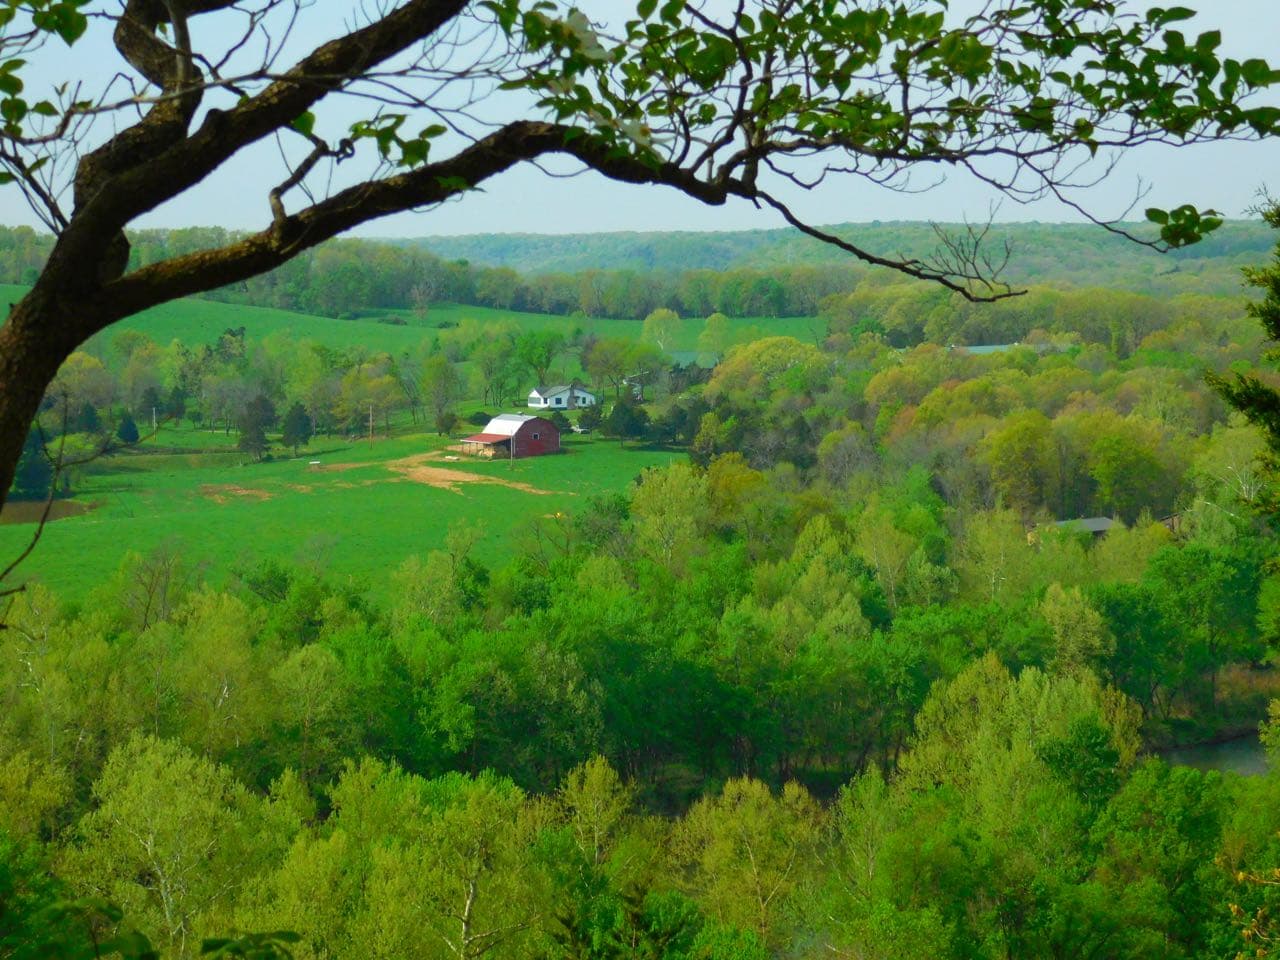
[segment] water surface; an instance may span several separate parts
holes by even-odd
[[[1169,764],[1189,766],[1201,770],[1215,770],[1221,772],[1231,772],[1248,776],[1257,776],[1267,773],[1269,766],[1265,751],[1256,734],[1248,735],[1217,743],[1171,748],[1159,753]]]

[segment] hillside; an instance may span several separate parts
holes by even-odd
[[[570,234],[566,235],[490,234],[423,238],[415,241],[386,241],[415,244],[442,258],[535,273],[625,269],[667,271],[848,263],[848,255],[790,229],[752,231]],[[993,246],[1008,242],[1012,251],[1007,274],[1012,282],[1056,285],[1119,286],[1141,290],[1160,289],[1163,275],[1178,275],[1183,285],[1191,278],[1203,278],[1207,286],[1201,292],[1231,293],[1238,289],[1238,266],[1261,260],[1275,238],[1261,221],[1231,221],[1209,240],[1187,250],[1164,255],[1088,224],[999,223],[990,231]],[[917,222],[875,222],[863,224],[840,224],[827,229],[876,253],[928,257],[939,242],[931,225]],[[1146,236],[1151,231],[1143,225],[1131,225],[1135,232]]]

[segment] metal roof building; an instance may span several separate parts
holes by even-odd
[[[496,458],[508,457],[513,459],[559,452],[561,448],[559,431],[552,422],[540,417],[518,414],[502,414],[492,418],[482,432],[462,439],[462,445],[464,452],[483,457]]]

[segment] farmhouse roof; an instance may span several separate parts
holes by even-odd
[[[488,445],[506,441],[510,439],[509,435],[484,432],[463,438],[461,442],[467,443],[467,442],[484,444]]]
[[[553,396],[560,393],[575,390],[585,393],[592,392],[576,380],[570,384],[562,384],[551,386],[542,386],[538,387],[532,392],[544,397]]]
[[[1103,533],[1108,531],[1118,523],[1109,517],[1092,517],[1067,520],[1056,521],[1056,526],[1078,529],[1091,533]]]

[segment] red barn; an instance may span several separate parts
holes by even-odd
[[[551,421],[535,416],[516,414],[501,414],[491,419],[483,432],[465,438],[461,441],[465,452],[488,458],[519,458],[561,452],[559,431]]]

